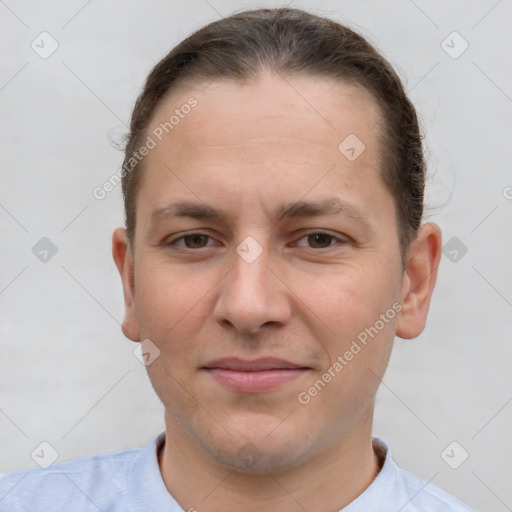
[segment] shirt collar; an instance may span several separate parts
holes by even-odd
[[[342,512],[357,512],[369,510],[379,510],[379,512],[396,512],[398,503],[404,508],[409,501],[401,481],[401,477],[399,468],[393,460],[390,447],[381,438],[373,438],[373,444],[374,450],[379,456],[383,463],[380,471],[374,480],[365,491],[343,509]]]
[[[140,451],[139,456],[134,458],[129,469],[128,474],[127,490],[130,496],[130,500],[133,505],[133,512],[146,512],[149,510],[157,510],[160,512],[181,512],[182,510],[167,489],[164,483],[161,475],[157,458],[158,449],[164,441],[165,436],[165,432],[162,432],[149,443],[146,448]]]
[[[149,510],[158,510],[162,512],[178,512],[182,510],[167,489],[163,481],[158,464],[157,453],[165,439],[165,432],[162,432],[151,441],[145,449],[141,450],[139,456],[133,459],[129,469],[127,487],[133,507],[134,512],[141,512]],[[396,512],[396,504],[401,503],[406,506],[408,499],[400,483],[400,472],[392,457],[390,448],[384,441],[378,438],[373,438],[373,447],[381,461],[382,467],[375,479],[365,491],[343,509],[342,512],[358,512],[362,510],[379,510],[379,512]]]

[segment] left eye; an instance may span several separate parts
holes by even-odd
[[[318,249],[326,248],[330,246],[335,244],[339,240],[332,235],[326,233],[320,232],[311,233],[302,237],[296,245],[302,247],[306,247]]]

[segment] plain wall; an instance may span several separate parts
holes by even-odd
[[[133,103],[148,72],[174,45],[198,27],[243,8],[286,5],[278,2],[228,1],[108,1],[104,2],[12,0],[0,3],[0,109],[0,209],[1,243],[0,290],[0,473],[35,465],[30,452],[44,440],[56,448],[60,460],[144,445],[163,428],[163,410],[148,381],[144,366],[132,355],[136,345],[124,338],[120,328],[123,312],[122,285],[111,256],[111,233],[123,223],[120,185],[100,201],[92,193],[120,169],[123,154],[111,145],[125,133]],[[355,1],[293,1],[291,7],[301,7],[346,23],[370,39],[396,67],[419,112],[426,137],[430,177],[426,219],[441,225],[446,246],[426,330],[415,341],[398,340],[377,399],[374,434],[388,441],[399,465],[457,496],[480,510],[506,511],[512,508],[511,372],[512,274],[512,179],[510,155],[512,100],[512,50],[509,39],[512,28],[512,1]],[[30,45],[43,30],[51,34],[60,46],[47,60],[40,57]],[[470,454],[458,470],[448,466],[440,454],[454,440]],[[44,263],[33,254],[33,247],[45,236],[57,247],[57,253]],[[453,59],[466,43],[452,32],[457,31],[470,45],[463,54]]]

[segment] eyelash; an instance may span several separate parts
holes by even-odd
[[[321,231],[311,231],[304,234],[294,244],[295,246],[309,249],[313,249],[316,251],[325,250],[338,244],[344,244],[348,241],[344,238],[339,237],[327,232],[319,230]],[[209,241],[214,239],[211,236],[201,232],[190,232],[166,243],[167,246],[175,246],[183,250],[196,251],[200,249],[204,249],[212,245],[207,243],[204,247],[196,248],[191,248],[184,245],[178,245],[178,242],[183,241],[188,237],[199,236],[207,238]],[[298,245],[298,242],[309,237],[316,235],[322,235],[330,238],[332,243],[325,247],[315,248],[308,246],[302,246]]]

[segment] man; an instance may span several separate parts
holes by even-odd
[[[366,41],[345,27],[296,9],[244,12],[212,24],[187,39],[160,62],[150,74],[134,110],[124,166],[125,227],[113,232],[113,256],[122,279],[126,310],[122,330],[129,339],[142,343],[151,383],[165,407],[166,430],[145,448],[56,464],[49,469],[9,474],[0,481],[0,510],[17,510],[302,511],[470,511],[466,504],[396,467],[385,442],[371,437],[375,396],[390,356],[395,335],[412,339],[423,331],[440,259],[441,233],[434,223],[421,224],[424,177],[421,141],[415,113],[391,68]]]

